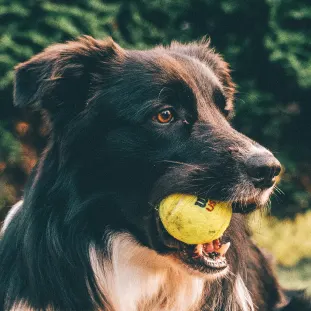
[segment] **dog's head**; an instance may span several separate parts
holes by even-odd
[[[42,162],[50,161],[48,153],[52,153],[53,161],[46,167],[51,169],[51,191],[59,186],[65,199],[57,202],[66,202],[62,213],[65,222],[82,223],[85,233],[101,237],[107,228],[118,231],[129,231],[144,245],[160,253],[177,258],[193,270],[209,273],[219,273],[223,268],[212,266],[206,252],[198,259],[192,258],[191,248],[169,236],[161,225],[156,208],[161,200],[172,193],[189,193],[216,200],[232,202],[235,212],[248,212],[256,207],[265,205],[273,189],[276,177],[280,172],[280,164],[268,150],[232,128],[229,121],[233,113],[234,84],[231,80],[227,63],[204,42],[185,45],[174,43],[168,48],[160,47],[146,51],[124,50],[111,40],[100,41],[85,37],[77,41],[53,46],[16,68],[15,101],[17,106],[33,105],[47,110],[51,123],[51,141]],[[237,255],[238,245],[243,238],[240,216],[234,216],[230,227],[224,235],[234,243],[228,254],[234,259]],[[37,175],[43,174],[43,163],[37,170]]]

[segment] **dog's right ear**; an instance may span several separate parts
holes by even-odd
[[[104,65],[116,57],[120,56],[125,52],[110,38],[103,40],[96,40],[88,36],[84,36],[77,40],[63,44],[52,45],[26,62],[19,64],[15,69],[14,94],[14,104],[19,107],[33,106],[46,109],[51,113],[66,109],[66,114],[70,114],[75,111],[83,109],[88,98],[90,86],[92,82],[92,78],[98,70],[103,70]]]
[[[213,48],[210,47],[210,40],[204,38],[200,41],[187,44],[181,44],[177,42],[173,42],[170,47],[170,49],[197,58],[208,65],[208,67],[212,69],[222,84],[224,92],[226,99],[225,107],[224,108],[227,112],[227,117],[230,119],[234,114],[234,109],[233,105],[234,97],[236,91],[235,88],[236,86],[233,82],[231,78],[229,64],[225,62],[221,56],[215,52]]]

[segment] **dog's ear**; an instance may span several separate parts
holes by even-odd
[[[33,106],[46,109],[50,112],[54,112],[59,111],[64,108],[67,114],[77,110],[81,110],[87,101],[89,94],[89,90],[92,83],[92,78],[96,72],[111,60],[116,57],[122,55],[123,51],[111,38],[104,40],[96,40],[88,36],[84,36],[77,40],[63,44],[52,45],[26,62],[19,64],[15,69],[14,94],[14,104],[19,107]]]
[[[203,40],[184,45],[177,42],[172,42],[171,49],[190,56],[198,58],[201,61],[207,64],[209,68],[213,70],[216,75],[223,86],[224,93],[226,98],[226,105],[224,109],[228,112],[229,118],[233,115],[233,111],[234,107],[233,104],[234,96],[236,91],[236,87],[232,80],[228,63],[224,61],[222,57],[213,50],[210,46],[210,40],[206,40],[205,37]]]

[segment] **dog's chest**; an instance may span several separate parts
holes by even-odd
[[[129,235],[122,234],[111,238],[112,254],[111,262],[104,263],[104,271],[101,272],[102,277],[99,276],[98,265],[93,261],[92,266],[97,270],[98,282],[101,289],[112,306],[112,311],[157,311],[161,310],[166,311],[186,311],[199,310],[200,303],[203,295],[205,281],[200,277],[192,276],[185,272],[178,265],[148,249],[137,245]]]

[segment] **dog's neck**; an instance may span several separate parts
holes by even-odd
[[[201,310],[202,306],[208,301],[208,307],[216,309],[222,306],[222,310],[239,311],[246,311],[253,310],[251,299],[249,294],[240,276],[236,278],[232,294],[229,292],[223,296],[213,290],[211,285],[214,284],[221,286],[220,280],[209,279],[200,274],[192,274],[184,267],[172,258],[162,256],[147,248],[139,245],[131,235],[122,233],[124,234],[111,234],[109,241],[111,248],[111,255],[110,259],[104,259],[94,245],[90,247],[90,255],[92,267],[96,276],[98,285],[103,295],[107,298],[108,304],[106,308],[110,311],[156,311],[160,310],[167,311],[180,311]],[[209,292],[215,294],[209,297]]]

